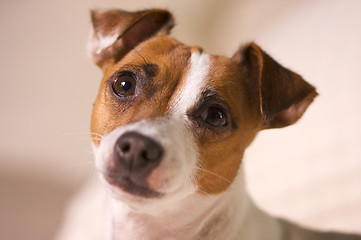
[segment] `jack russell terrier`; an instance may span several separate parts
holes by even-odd
[[[92,11],[91,16],[93,26],[88,48],[91,57],[104,73],[98,96],[94,104],[91,126],[96,167],[108,193],[107,223],[105,228],[106,239],[157,240],[185,239],[242,240],[312,240],[316,239],[333,240],[361,239],[360,236],[330,232],[319,232],[305,229],[286,221],[268,215],[255,206],[246,191],[242,163],[243,153],[260,130],[285,127],[296,122],[302,115],[317,95],[315,89],[298,75],[279,64],[254,43],[245,44],[230,58],[207,54],[198,46],[190,47],[167,35],[175,23],[170,12],[158,9],[144,11],[130,12],[120,10]]]

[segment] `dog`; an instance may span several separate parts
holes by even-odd
[[[92,29],[88,46],[88,52],[94,61],[102,70],[104,75],[93,109],[91,124],[92,141],[95,158],[95,164],[108,196],[108,203],[105,231],[105,239],[156,239],[269,240],[314,240],[318,239],[337,240],[361,239],[358,235],[329,232],[320,232],[303,228],[285,220],[273,217],[260,210],[249,197],[246,190],[242,164],[243,154],[260,130],[285,127],[294,123],[300,118],[318,94],[314,87],[297,74],[279,64],[256,44],[252,42],[245,44],[230,58],[206,53],[199,46],[188,46],[169,36],[170,31],[174,24],[174,18],[170,12],[160,9],[151,9],[144,11],[130,12],[119,10],[91,11]]]

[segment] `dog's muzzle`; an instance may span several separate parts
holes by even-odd
[[[122,134],[119,138],[118,138],[114,146],[112,157],[108,163],[105,178],[110,184],[118,186],[123,190],[134,195],[145,197],[156,197],[161,195],[149,187],[147,183],[147,178],[150,174],[160,163],[163,157],[163,148],[159,143],[148,137],[133,131]]]

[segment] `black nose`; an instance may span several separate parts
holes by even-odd
[[[114,149],[114,161],[117,161],[112,165],[117,169],[112,169],[114,170],[123,177],[128,177],[136,181],[143,181],[156,166],[158,166],[161,161],[163,154],[163,149],[161,145],[152,139],[136,132],[127,132],[119,137],[115,144]]]

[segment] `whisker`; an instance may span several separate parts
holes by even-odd
[[[138,51],[134,49],[135,52],[142,58],[145,63],[145,65],[148,65],[149,64],[146,60]]]
[[[91,136],[95,136],[101,138],[101,139],[105,137],[104,136],[100,134],[94,133],[90,133]]]
[[[204,195],[205,196],[209,196],[210,194],[203,190],[199,189],[197,189],[196,192],[198,192]]]
[[[95,137],[90,139],[93,140],[102,141],[104,139],[101,138],[97,138]]]
[[[100,138],[103,138],[104,136],[100,134],[93,132],[76,132],[72,133],[66,133],[59,135],[59,137],[63,137],[77,135],[84,135],[86,134],[92,136],[92,135],[96,136]]]
[[[227,182],[227,183],[231,183],[232,181],[226,178],[215,173],[205,169],[201,167],[198,166],[195,168],[201,171],[205,172],[214,176],[218,177],[218,178],[223,180]]]
[[[87,142],[89,140],[101,142],[103,139],[104,137],[105,136],[94,132],[76,132],[74,133],[68,133],[59,135],[58,137],[64,137],[78,135],[85,135],[85,134],[87,135],[86,140],[87,138]]]

